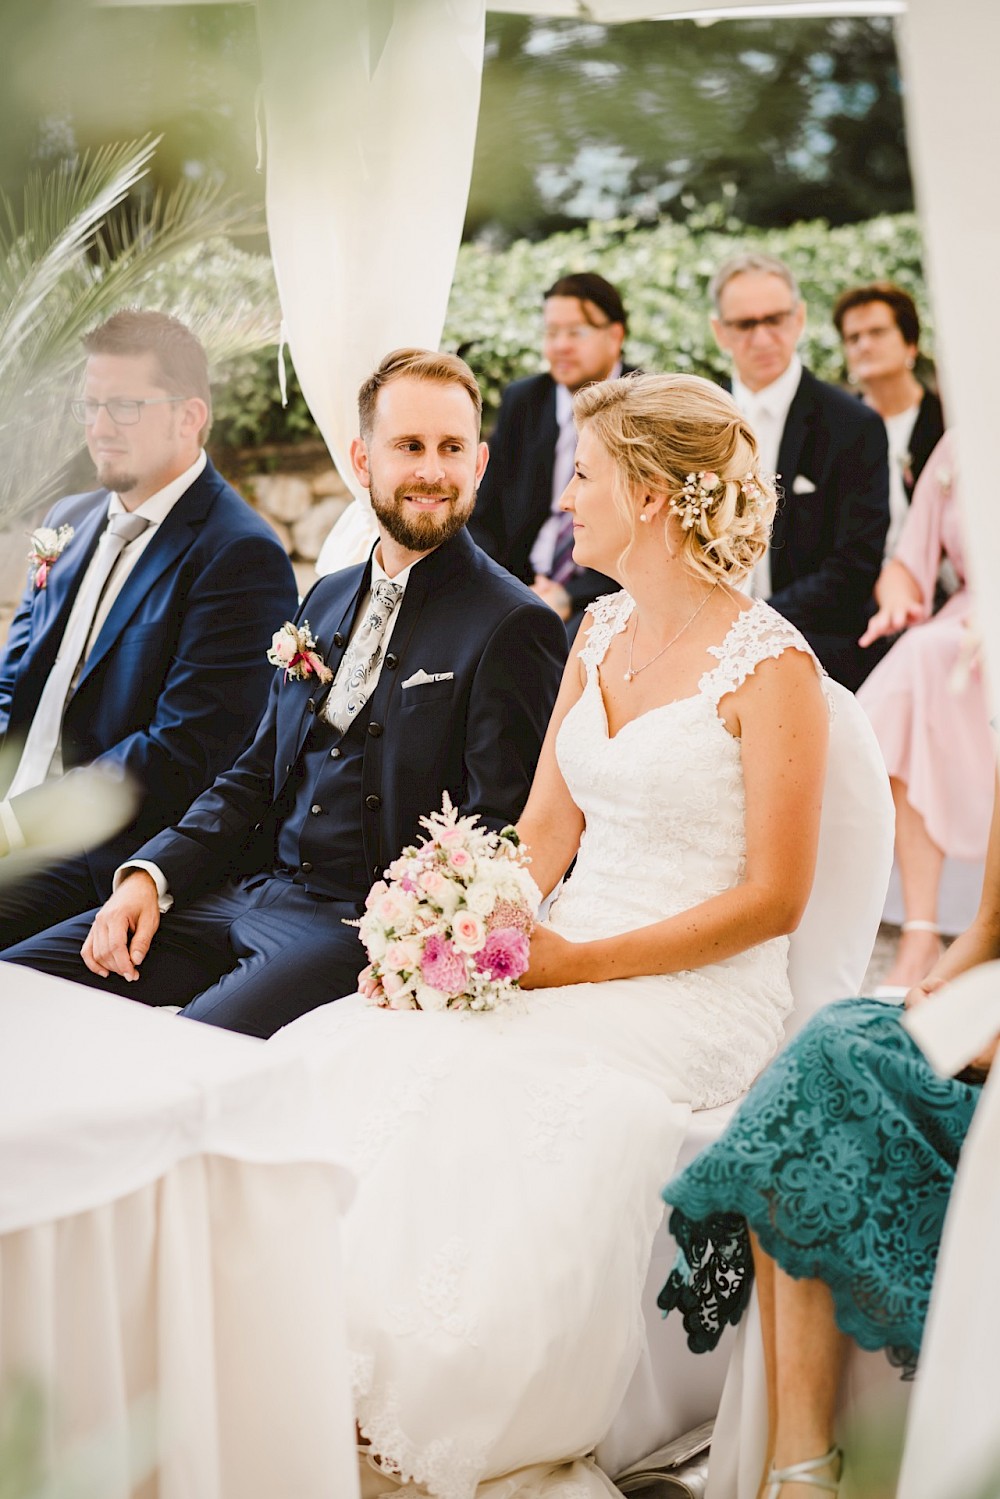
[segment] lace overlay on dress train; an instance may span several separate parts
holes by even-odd
[[[332,1124],[360,1181],[344,1230],[348,1334],[355,1361],[355,1406],[362,1431],[388,1471],[437,1499],[472,1499],[490,1479],[551,1464],[555,1478],[528,1490],[551,1499],[608,1494],[605,1483],[578,1463],[564,1481],[560,1465],[593,1450],[618,1412],[643,1344],[641,1293],[662,1208],[660,1190],[672,1171],[691,1111],[740,1095],[776,1049],[790,1003],[784,939],[696,971],[532,991],[506,1010],[472,1015],[381,1011],[351,997],[308,1014],[282,1034],[319,1070]],[[718,703],[768,657],[806,646],[798,634],[764,604],[739,616],[691,698],[654,709],[610,738],[597,675],[608,644],[632,614],[633,600],[621,593],[598,601],[583,652],[588,681],[557,735],[559,764],[586,821],[579,859],[549,915],[554,929],[575,940],[633,929],[689,907],[739,882],[746,866],[741,747],[718,718]]]

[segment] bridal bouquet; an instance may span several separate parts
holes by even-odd
[[[477,825],[476,816],[459,816],[445,792],[442,810],[420,820],[429,835],[416,847],[407,847],[386,871],[389,880],[376,882],[366,900],[366,913],[356,924],[371,963],[361,977],[375,980],[380,986],[370,1002],[387,1008],[432,1010],[457,1009],[488,1011],[509,1000],[528,966],[529,940],[541,894],[527,870],[528,859],[512,827],[498,834]]]

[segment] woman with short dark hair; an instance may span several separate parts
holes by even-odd
[[[892,282],[882,281],[850,288],[837,299],[832,318],[842,340],[849,381],[860,388],[864,401],[883,418],[888,435],[890,464],[890,523],[884,554],[892,557],[917,478],[944,429],[941,404],[937,395],[922,384],[914,372],[919,358],[920,320],[912,295]]]

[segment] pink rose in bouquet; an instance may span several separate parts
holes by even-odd
[[[417,847],[406,847],[368,894],[365,913],[356,924],[370,960],[366,973],[378,986],[371,1002],[388,1008],[489,1010],[509,1000],[528,966],[530,933],[541,896],[527,869],[528,858],[512,828],[496,833],[480,826],[475,816],[459,816],[446,792],[442,810],[420,820],[428,835]]]

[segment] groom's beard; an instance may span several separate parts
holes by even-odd
[[[413,484],[398,487],[391,496],[381,493],[372,478],[369,490],[373,510],[390,537],[399,545],[410,551],[424,552],[437,547],[458,533],[472,514],[475,502],[475,492],[463,498],[457,486],[440,486]],[[408,497],[433,497],[448,500],[447,509],[423,516],[408,503]]]

